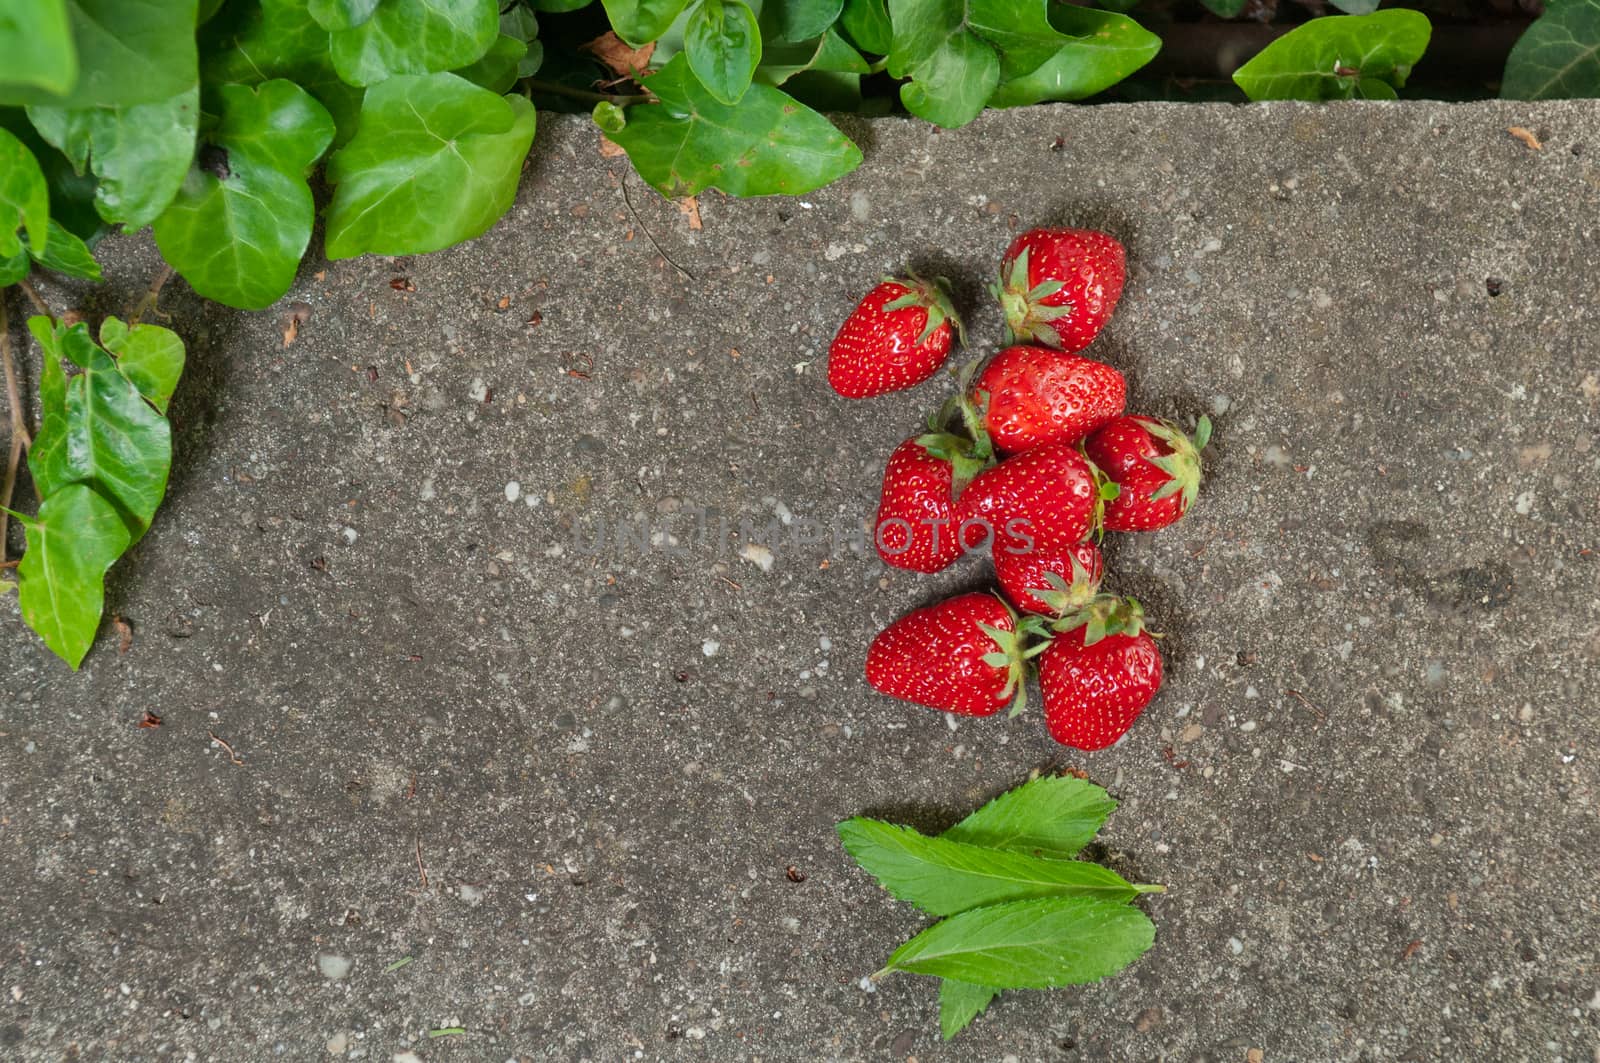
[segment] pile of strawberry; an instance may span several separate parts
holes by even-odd
[[[1151,531],[1177,522],[1195,501],[1210,424],[1202,415],[1192,438],[1167,420],[1125,413],[1126,384],[1119,370],[1077,353],[1090,345],[1111,316],[1124,286],[1127,259],[1121,243],[1103,232],[1072,229],[1036,229],[1019,236],[1006,253],[994,291],[1005,313],[1009,344],[981,368],[975,363],[960,376],[960,392],[930,418],[929,431],[903,442],[888,459],[876,522],[876,546],[886,564],[918,572],[940,572],[966,553],[987,548],[1003,595],[970,592],[911,613],[879,633],[866,656],[867,680],[882,693],[948,712],[987,717],[1009,704],[1022,712],[1027,669],[1036,665],[1048,731],[1058,742],[1089,751],[1117,742],[1147,706],[1162,682],[1162,659],[1136,600],[1101,592],[1105,566],[1099,544],[1104,531]],[[861,300],[829,348],[828,379],[840,396],[864,398],[917,385],[936,374],[962,331],[945,280],[887,279]]]

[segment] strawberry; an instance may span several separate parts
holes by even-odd
[[[1145,416],[1125,416],[1112,421],[1092,433],[1084,443],[1085,452],[1119,487],[1119,494],[1106,505],[1104,519],[1105,530],[1122,531],[1154,530],[1174,523],[1186,513],[1196,498],[1202,474],[1201,451],[1210,439],[1211,427],[1209,418],[1201,416],[1192,439],[1170,422]]]
[[[1017,608],[1027,612],[1057,617],[1078,612],[1095,600],[1104,574],[1104,562],[1100,548],[1092,541],[1085,541],[1060,554],[1012,553],[1003,548],[994,549],[992,556],[997,577],[1006,596]]]
[[[1115,490],[1076,448],[1054,442],[1006,459],[976,476],[967,490],[967,500],[973,520],[982,520],[994,533],[994,552],[1064,554],[1098,529],[1104,494]]]
[[[982,523],[970,524],[972,515],[964,491],[977,475],[994,464],[992,445],[982,426],[982,410],[964,397],[972,366],[962,376],[962,394],[946,402],[929,420],[929,432],[901,443],[891,455],[883,478],[875,526],[875,543],[879,556],[887,565],[924,573],[939,572],[957,560],[968,546],[982,545]]]
[[[929,282],[913,275],[905,278],[886,278],[865,296],[843,324],[829,348],[828,379],[835,391],[845,398],[865,398],[917,385],[935,374],[950,352],[953,336],[962,327],[950,301],[947,283],[942,277]]]
[[[1122,414],[1127,390],[1122,374],[1114,368],[1089,358],[1038,347],[1012,346],[1000,352],[977,377],[975,388],[989,396],[985,424],[997,449],[1009,453],[1021,452],[1046,443],[1075,443],[1103,424]]]
[[[967,593],[905,615],[882,631],[873,642],[865,659],[868,684],[884,694],[947,712],[973,716],[991,716],[1016,698],[1018,711],[1023,700],[1024,636],[1042,634],[1042,623],[1036,618],[1019,622],[1009,608],[993,594]]]
[[[1104,596],[1079,618],[1062,623],[1083,625],[1059,632],[1039,659],[1039,677],[1047,728],[1056,742],[1089,752],[1117,742],[1145,709],[1161,685],[1163,673],[1161,656],[1150,634],[1143,630],[1143,612],[1136,600]]]
[[[1108,321],[1123,290],[1126,274],[1125,248],[1112,236],[1095,230],[1063,229],[1033,229],[1016,238],[1002,260],[1000,283],[992,290],[1001,302],[1011,336],[1018,342],[1035,341],[1075,352],[1087,347]]]

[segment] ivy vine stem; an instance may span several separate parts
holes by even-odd
[[[32,442],[21,401],[12,355],[9,329],[10,323],[3,299],[0,299],[0,368],[4,374],[10,420],[10,441],[8,458],[3,482],[0,486],[0,568],[6,567],[7,539],[9,515],[6,511],[11,503],[22,453]]]
[[[570,98],[591,103],[608,102],[620,107],[648,101],[653,97],[643,94],[612,95],[580,89],[555,82],[544,81],[539,79],[525,79],[524,84],[531,90]]]

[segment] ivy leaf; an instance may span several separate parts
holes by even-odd
[[[146,531],[165,493],[171,458],[171,435],[168,421],[146,403],[136,386],[121,374],[111,356],[94,343],[83,323],[64,330],[43,316],[30,318],[29,326],[44,352],[40,391],[43,414],[40,430],[27,459],[40,497],[47,500],[72,484],[87,484],[119,513],[134,541]],[[68,379],[61,365],[63,356],[83,370]]]
[[[958,15],[961,21],[929,23],[925,32],[900,32],[901,16],[896,14],[895,44],[888,58],[890,76],[911,78],[900,90],[901,101],[912,114],[945,128],[955,128],[970,122],[981,112],[1000,81],[1000,62],[993,47],[965,28],[964,15]],[[897,52],[903,40],[917,37],[937,37],[933,50],[914,62],[907,61],[902,52],[897,63]],[[936,0],[943,13],[961,5],[943,0]],[[924,0],[906,0],[907,3],[920,3]]]
[[[498,8],[494,0],[380,0],[369,19],[353,27],[331,34],[332,65],[344,81],[352,85],[369,86],[394,76],[427,74],[459,68],[475,62],[489,49],[499,32]]]
[[[307,0],[306,7],[309,14],[321,26],[330,32],[355,28],[369,20],[378,6],[379,0]]]
[[[253,85],[280,78],[293,81],[312,94],[330,112],[336,124],[336,144],[345,142],[355,133],[363,90],[346,84],[334,69],[331,56],[331,35],[312,18],[302,0],[261,0],[259,7],[253,7],[233,34],[208,50],[203,80],[209,85],[226,83]]]
[[[893,30],[884,0],[844,0],[840,24],[853,42],[863,51],[886,56],[892,47]]]
[[[841,823],[837,830],[848,853],[893,895],[935,915],[950,915],[984,905],[1048,896],[1085,896],[1125,903],[1148,889],[1131,885],[1115,873],[1096,864],[1069,860],[1044,859],[1017,852],[991,849],[923,835],[912,829],[865,818],[855,818]]]
[[[688,0],[603,0],[604,8],[615,34],[631,47],[638,48],[661,37],[687,6]]]
[[[1219,17],[1225,19],[1232,19],[1238,16],[1244,9],[1249,0],[1201,0],[1204,7]]]
[[[51,219],[49,225],[49,237],[45,252],[31,256],[40,266],[65,275],[95,281],[101,281],[101,270],[85,242],[64,228],[55,219]]]
[[[115,508],[86,484],[73,484],[44,498],[34,519],[13,513],[25,528],[27,548],[18,566],[20,611],[26,624],[39,634],[49,648],[76,670],[92,644],[103,610],[104,574],[130,544],[130,534]]]
[[[1600,97],[1600,0],[1550,0],[1543,14],[1523,34],[1512,49],[1506,64],[1501,91],[1503,98],[1527,100]]]
[[[314,203],[304,175],[334,137],[334,125],[326,110],[302,88],[286,80],[273,80],[256,87],[223,84],[216,90],[222,116],[173,203],[154,222],[154,236],[163,255],[201,296],[236,307],[261,310],[288,290],[308,244],[314,217]]]
[[[1064,4],[1052,4],[1048,10],[1050,27],[1069,38],[1051,57],[1033,71],[1004,81],[986,104],[990,107],[1009,107],[1048,101],[1069,101],[1087,98],[1123,80],[1154,58],[1161,48],[1161,39],[1124,15]]]
[[[185,362],[185,347],[177,334],[163,327],[142,323],[130,326],[114,316],[108,316],[102,324],[100,332],[100,344],[116,358],[116,367],[137,389],[146,401],[164,415],[180,378]]]
[[[6,287],[27,278],[32,268],[32,261],[27,251],[19,250],[12,256],[0,256],[0,288]]]
[[[945,1040],[951,1040],[987,1008],[999,991],[992,987],[961,982],[946,979],[941,982],[939,999],[941,1032]]]
[[[193,86],[168,99],[122,107],[65,108],[49,106],[30,107],[27,113],[42,137],[66,155],[80,174],[91,168],[99,178],[94,200],[96,212],[106,221],[136,230],[152,222],[174,198],[194,157],[199,115],[198,89]]]
[[[762,37],[754,12],[741,0],[699,0],[691,11],[685,30],[685,55],[692,70],[707,92],[722,104],[737,104],[748,88],[762,55]]]
[[[1403,86],[1411,70],[1426,48],[1432,28],[1426,16],[1414,10],[1392,9],[1359,16],[1331,16],[1315,18],[1280,37],[1234,73],[1233,79],[1251,100],[1290,99],[1315,101],[1360,98],[1395,98],[1394,90]]]
[[[10,79],[0,75],[0,104],[51,104],[64,107],[121,106],[167,99],[196,85],[197,69],[195,0],[67,0],[66,6],[79,74],[70,91],[56,93],[40,87],[3,84]],[[39,0],[21,0],[24,7],[36,7]],[[9,62],[12,49],[3,50]]]
[[[1046,897],[972,909],[945,919],[909,940],[891,955],[885,970],[931,975],[1002,989],[1049,988],[1093,982],[1117,973],[1147,951],[1154,941],[1154,926],[1143,912],[1130,905],[1082,897]]]
[[[762,17],[765,24],[771,28],[771,35],[775,40],[793,42],[805,41],[819,36],[839,19],[843,6],[843,0],[766,0],[762,9]]]
[[[49,202],[48,187],[38,162],[25,145],[7,130],[0,129],[0,259],[11,259],[22,252],[23,245],[18,236],[19,227],[26,230],[29,248],[36,255],[46,249],[49,232]]]
[[[945,840],[1021,852],[1057,859],[1071,859],[1091,841],[1118,803],[1103,789],[1092,783],[1069,776],[1041,776],[997,797],[939,836]]]
[[[1350,15],[1362,15],[1372,13],[1379,8],[1381,0],[1329,0],[1332,6]]]
[[[692,195],[712,186],[733,195],[800,194],[818,188],[854,169],[862,161],[861,151],[825,118],[776,88],[754,83],[736,107],[721,104],[700,86],[681,54],[644,82],[660,103],[636,105],[625,111],[607,103],[596,106],[595,119],[610,139],[624,148],[642,178],[667,196]]]
[[[65,0],[0,0],[0,55],[7,57],[7,66],[0,74],[0,94],[12,85],[23,86],[60,96],[71,91],[78,77],[77,53],[73,42]]]
[[[862,75],[870,71],[869,63],[840,35],[831,29],[815,40],[789,44],[780,44],[765,51],[762,64],[756,72],[756,78],[765,84],[779,86],[802,73],[813,72]]]
[[[505,93],[513,87],[520,76],[520,67],[529,50],[529,44],[513,36],[501,34],[483,57],[476,62],[453,73],[497,95]]]
[[[398,255],[437,250],[483,234],[513,204],[524,160],[535,134],[536,116],[532,105],[522,96],[499,96],[449,73],[392,78],[367,90],[358,135],[330,159],[325,174],[336,190],[327,215],[326,253],[335,260],[367,253]]]

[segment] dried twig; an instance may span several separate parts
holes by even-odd
[[[1286,689],[1286,693],[1297,700],[1311,712],[1321,722],[1326,722],[1327,714],[1298,690],[1292,689]]]
[[[418,867],[421,884],[425,890],[428,886],[429,882],[425,865],[424,865],[420,843],[420,837],[415,838],[415,846],[416,862]]]
[[[622,196],[629,212],[638,226],[661,257],[682,275],[686,279],[692,281],[696,279],[693,274],[675,261],[663,250],[649,229],[635,211],[628,193],[628,176],[625,170],[621,182]]]
[[[157,304],[161,289],[174,271],[169,264],[164,263],[144,295],[129,314],[129,323],[135,325],[139,323],[145,314],[153,312],[165,320],[170,316],[159,310]]]
[[[232,746],[225,740],[216,735],[213,731],[208,730],[208,734],[212,741],[223,749],[228,755],[232,764],[237,765],[243,765],[243,761],[238,755]]]

